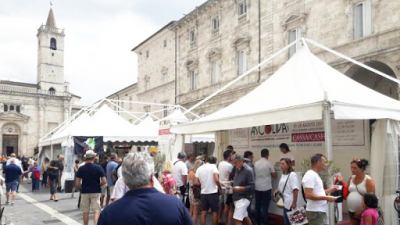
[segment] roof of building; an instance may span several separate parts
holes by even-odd
[[[177,21],[172,21],[170,22],[166,25],[157,31],[149,37],[133,48],[131,51],[136,51],[137,49],[148,41],[161,32],[165,29],[174,24]]]
[[[185,21],[185,19],[189,18],[194,15],[197,15],[198,11],[205,8],[210,4],[212,4],[216,2],[216,0],[208,0],[204,2],[198,6],[197,6],[191,11],[187,14],[183,14],[185,15],[177,21],[176,20],[176,24],[178,24],[184,21]]]
[[[134,83],[128,86],[117,91],[106,97],[107,98],[109,98],[113,96],[113,95],[117,95],[122,92],[131,88],[135,88],[137,86],[137,82],[135,83]]]
[[[37,84],[29,83],[19,82],[7,80],[0,80],[0,84],[12,85],[19,86],[28,87],[37,88],[38,86]]]
[[[135,51],[141,46],[151,39],[159,33],[170,26],[175,25],[178,23],[182,22],[185,19],[191,16],[196,13],[199,9],[201,9],[214,2],[214,0],[208,0],[196,7],[191,11],[187,14],[178,20],[176,21],[172,21],[167,24],[152,35],[139,44],[130,51]]]
[[[56,28],[56,24],[54,14],[52,8],[50,8],[48,16],[46,23],[47,28],[48,27],[51,27]]]
[[[82,97],[75,94],[71,93],[72,96],[77,98],[81,99]]]

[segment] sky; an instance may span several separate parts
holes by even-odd
[[[81,104],[86,105],[90,104],[119,90],[135,82],[137,75],[137,59],[135,53],[130,50],[172,20],[177,20],[204,2],[206,0],[52,0],[53,8],[57,27],[65,29],[65,48],[64,71],[65,80],[70,83],[70,92],[82,97]],[[0,0],[0,79],[23,82],[36,83],[37,47],[37,30],[41,24],[45,24],[50,6],[50,0]]]

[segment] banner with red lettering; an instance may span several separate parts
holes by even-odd
[[[277,148],[282,143],[286,143],[292,148],[308,150],[319,149],[324,145],[325,135],[322,121],[304,121],[306,122],[286,123],[271,125],[267,125],[241,129],[229,130],[229,136],[230,144],[234,146],[238,150],[242,149],[253,150],[264,148]],[[365,136],[365,122],[361,120],[332,120],[332,124],[333,146],[365,146],[366,139]]]

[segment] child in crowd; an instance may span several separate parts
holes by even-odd
[[[39,191],[41,175],[41,172],[39,167],[37,161],[34,161],[32,166],[30,168],[28,172],[31,172],[32,186],[32,192],[37,191]]]
[[[168,162],[165,162],[163,172],[161,177],[160,182],[162,185],[166,194],[173,195],[175,195],[177,191],[176,182],[171,173],[172,169],[172,164],[170,161],[166,161]]]
[[[369,193],[367,193],[363,195],[364,210],[362,213],[361,217],[361,221],[360,225],[377,225],[378,223],[378,216],[379,218],[378,209],[378,200],[375,194]]]

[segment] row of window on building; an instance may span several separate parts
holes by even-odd
[[[358,39],[367,36],[371,33],[372,27],[371,4],[371,0],[365,0],[358,3],[354,5],[353,10],[353,38]],[[247,0],[243,0],[238,3],[238,13],[239,19],[245,17],[247,13]],[[301,39],[301,29],[297,28],[298,29],[293,29],[288,31],[288,38],[290,43],[300,37]],[[212,33],[215,34],[219,33],[219,29],[220,23],[219,16],[214,16],[211,20]],[[192,47],[196,46],[196,39],[197,41],[195,29],[191,29],[189,32],[189,38],[190,46]],[[290,56],[295,52],[295,48],[294,46],[288,56]]]
[[[21,105],[13,104],[3,104],[3,111],[6,112],[16,112],[20,113],[21,111]]]
[[[370,35],[372,30],[371,4],[370,0],[366,0],[355,4],[353,8],[353,34],[355,39],[361,38]],[[217,61],[210,61],[210,82],[212,85],[217,83],[220,81],[221,67],[221,62]],[[237,52],[237,75],[241,75],[247,71],[247,55],[245,51],[242,50]],[[295,28],[288,31],[288,42],[289,44],[303,37],[303,28]],[[190,79],[190,90],[194,90],[198,89],[198,72],[195,70],[188,70],[188,76]],[[238,3],[238,16],[244,16],[247,12],[247,0],[243,0]],[[217,16],[212,18],[212,33],[219,33],[219,17]],[[194,29],[189,31],[189,39],[191,47],[196,46],[196,33]],[[300,48],[303,43],[298,42],[288,50],[288,56],[291,57]],[[148,89],[150,82],[150,77],[146,75],[145,84],[145,89]],[[162,74],[163,81],[167,74]],[[164,47],[166,47],[166,41],[164,41]],[[149,52],[147,50],[146,55],[148,56]]]

